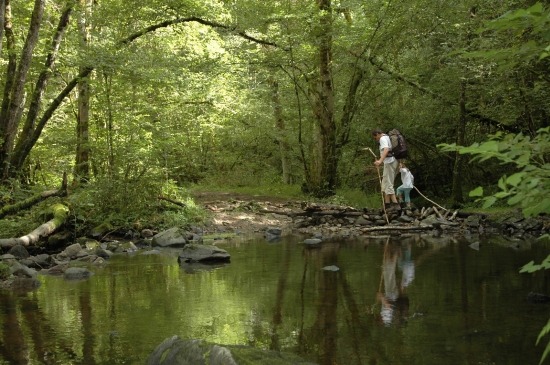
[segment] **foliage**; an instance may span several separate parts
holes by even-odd
[[[541,213],[550,213],[550,162],[548,158],[550,151],[550,127],[539,130],[534,138],[521,134],[504,134],[500,132],[491,136],[488,141],[481,143],[475,143],[468,147],[457,146],[453,144],[443,144],[439,146],[445,151],[457,151],[462,154],[473,154],[472,162],[482,162],[491,158],[496,158],[504,164],[509,164],[515,167],[516,172],[508,176],[504,175],[498,181],[499,192],[482,198],[484,202],[483,208],[491,207],[498,199],[507,199],[508,205],[521,207],[525,216],[535,216]],[[483,197],[483,187],[479,187],[469,193],[471,197]]]
[[[493,60],[500,65],[502,69],[513,67],[517,65],[521,62],[540,61],[546,58],[550,55],[550,9],[544,7],[541,2],[537,2],[532,6],[526,9],[520,9],[513,11],[509,11],[500,17],[486,24],[484,28],[480,29],[478,33],[485,33],[493,31],[509,34],[512,42],[519,41],[519,46],[515,47],[508,47],[468,53],[465,55],[473,57],[481,57]],[[526,35],[530,38],[526,40]]]

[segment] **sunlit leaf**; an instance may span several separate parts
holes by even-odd
[[[496,202],[497,198],[493,196],[489,196],[491,197],[487,197],[483,205],[484,210],[485,209],[490,207]]]
[[[479,197],[483,196],[483,187],[480,186],[475,189],[469,192],[469,196],[472,197]]]

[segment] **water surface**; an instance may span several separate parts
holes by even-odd
[[[295,353],[309,361],[325,365],[399,364],[537,364],[550,337],[535,347],[537,336],[550,317],[550,305],[529,303],[526,299],[529,292],[550,294],[550,282],[547,273],[519,274],[519,267],[532,260],[539,262],[550,253],[550,247],[545,243],[512,242],[501,237],[481,238],[479,250],[470,247],[472,241],[443,238],[361,238],[350,240],[330,240],[315,247],[304,247],[300,238],[291,236],[273,244],[261,239],[218,244],[232,255],[231,264],[211,270],[177,265],[177,252],[165,251],[153,254],[114,255],[104,268],[89,268],[96,274],[86,281],[68,282],[59,277],[39,276],[42,285],[38,290],[27,293],[0,292],[0,364],[144,364],[151,351],[166,338],[175,335],[188,339],[197,338],[222,344],[240,344]],[[339,271],[323,270],[327,265]],[[508,247],[513,243],[520,248]]]

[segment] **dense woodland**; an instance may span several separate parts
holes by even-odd
[[[407,139],[410,151],[408,162],[418,188],[428,195],[457,206],[469,202],[468,191],[482,185],[491,194],[499,190],[499,178],[518,169],[511,163],[481,157],[473,163],[467,155],[437,146],[444,143],[463,147],[490,139],[497,132],[520,134],[535,140],[542,129],[550,126],[549,10],[535,1],[494,0],[284,1],[167,0],[0,0],[0,138],[1,204],[11,204],[26,193],[59,187],[64,173],[68,173],[75,222],[82,224],[95,215],[101,219],[134,224],[144,212],[159,206],[158,195],[181,199],[180,190],[193,184],[224,187],[286,185],[300,186],[303,192],[318,199],[332,196],[340,189],[356,189],[367,195],[379,193],[377,172],[365,147],[378,151],[370,132],[374,128],[399,129]]]

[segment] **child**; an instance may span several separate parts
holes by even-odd
[[[400,203],[404,201],[406,205],[405,209],[411,210],[410,199],[410,191],[412,190],[414,182],[414,177],[406,166],[401,162],[400,162],[399,166],[401,174],[402,185],[398,187],[396,192]]]

